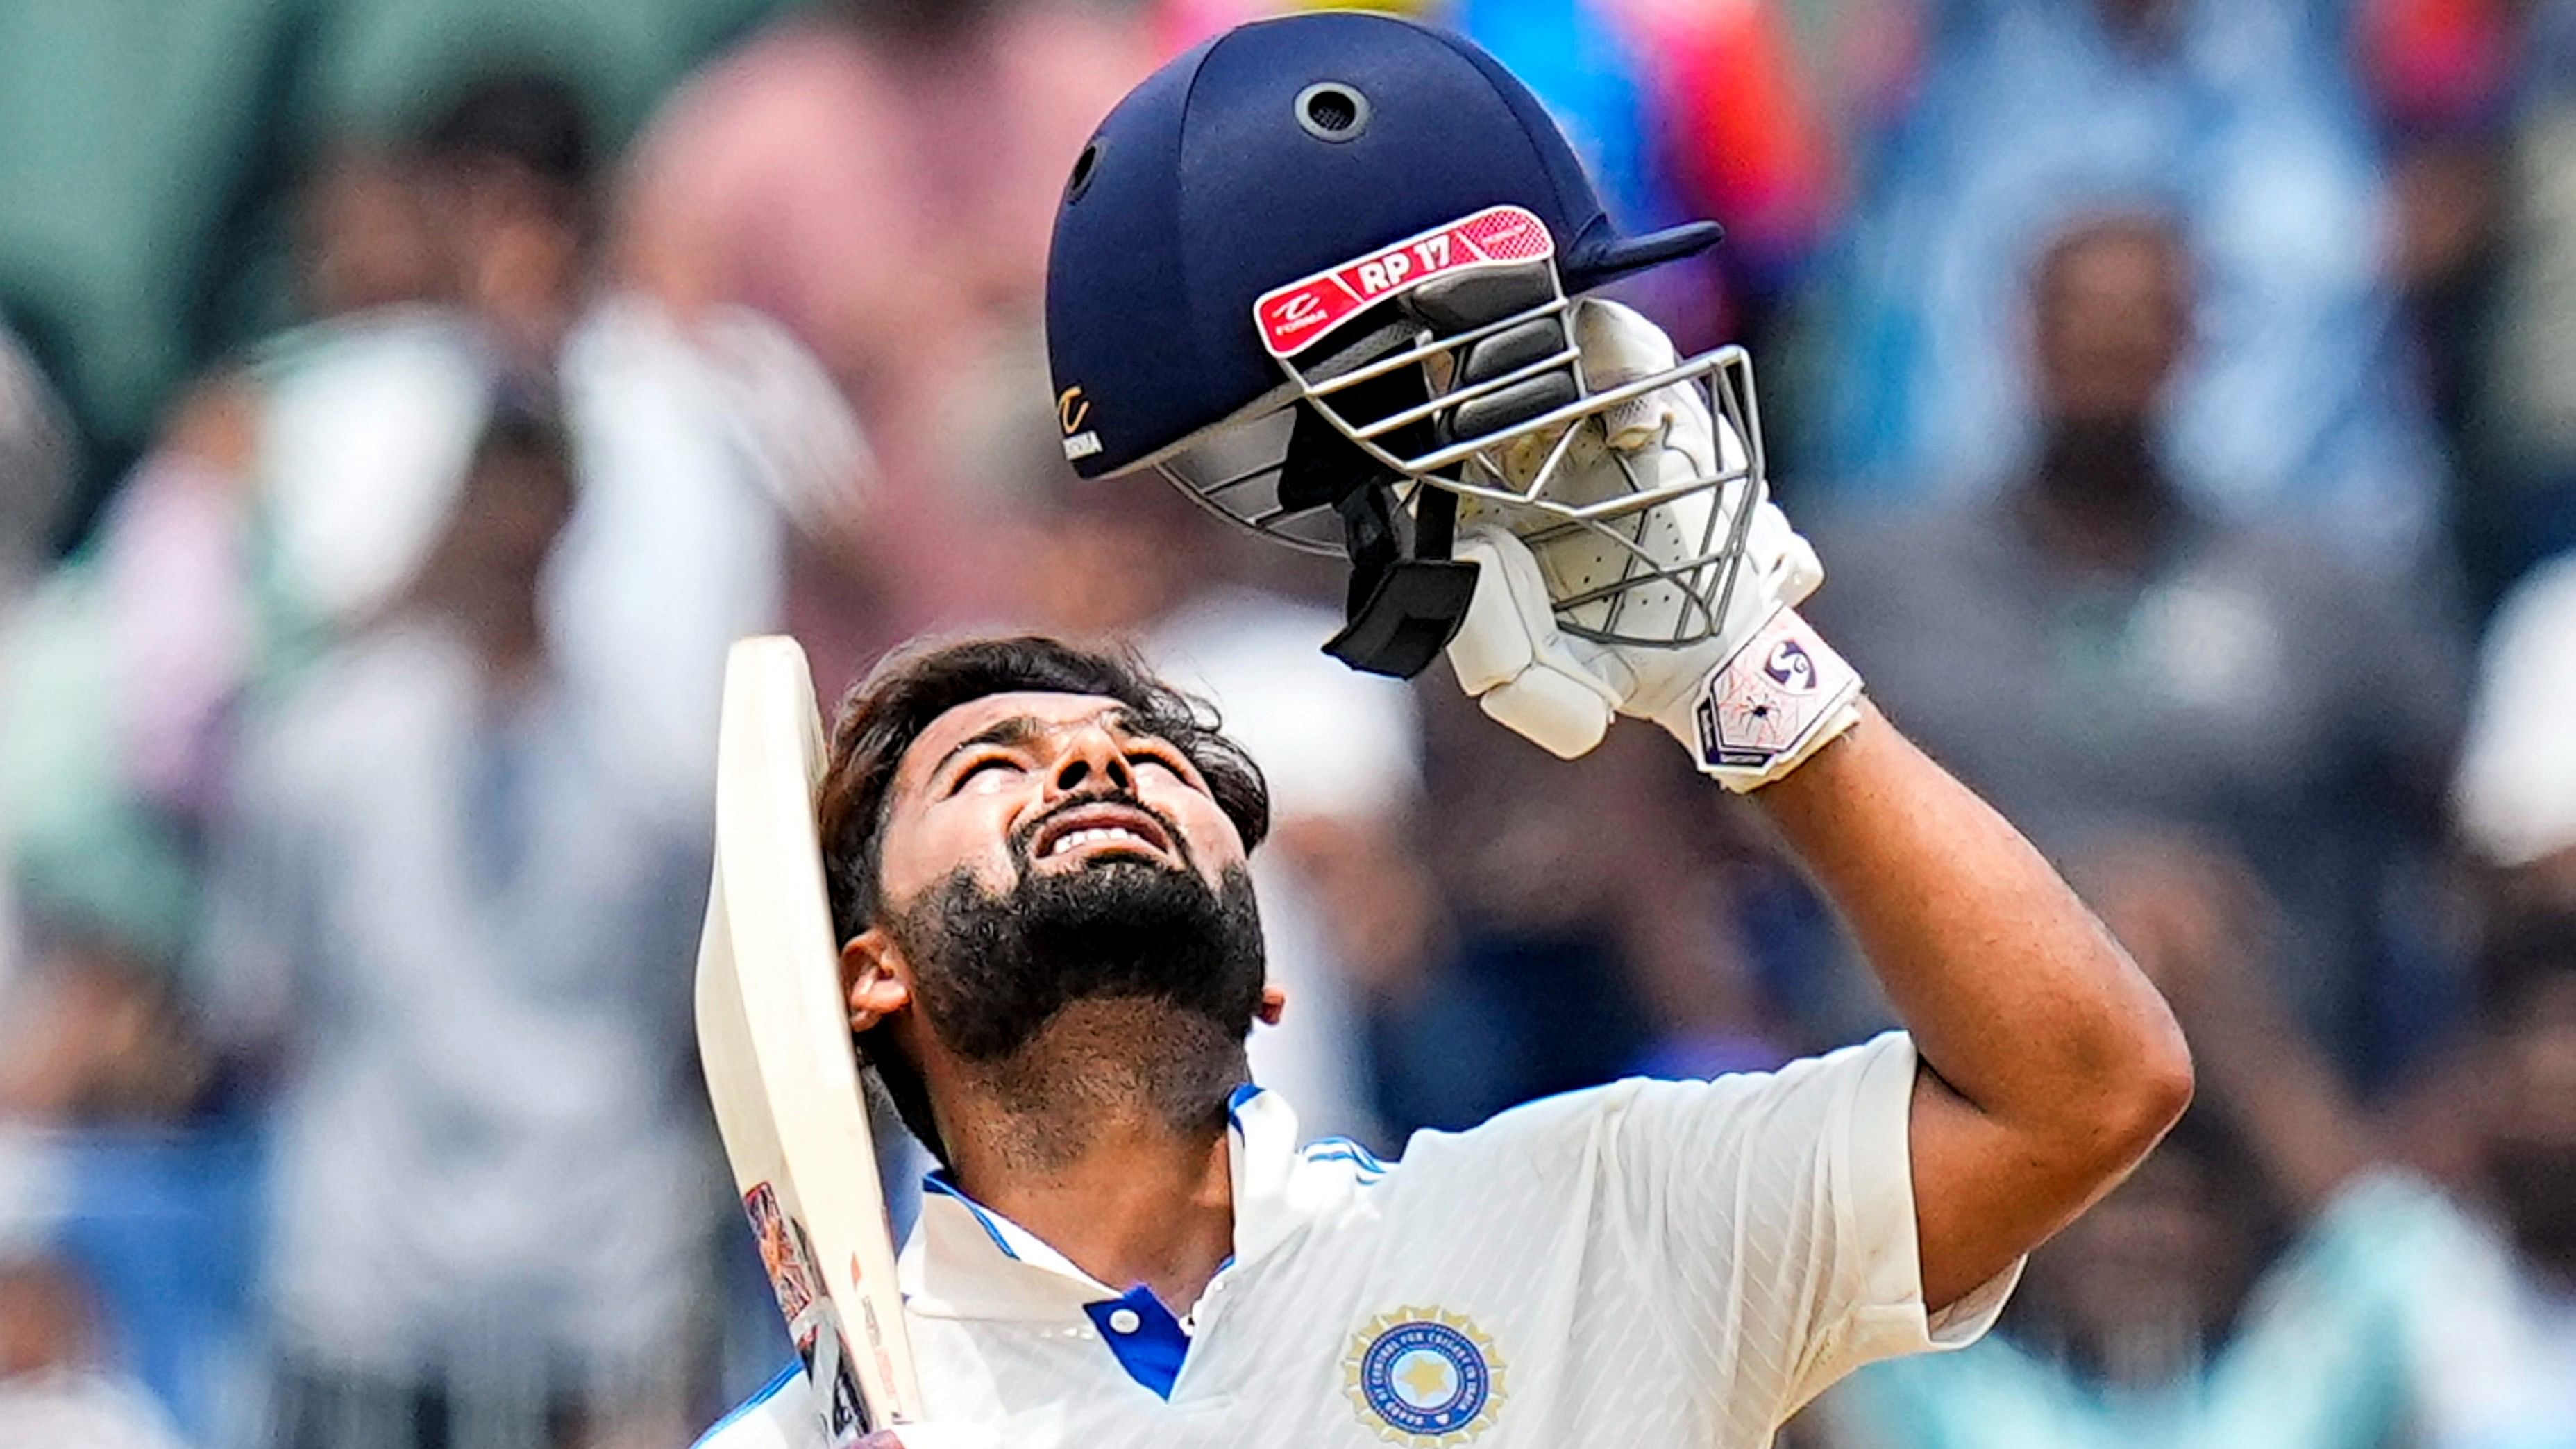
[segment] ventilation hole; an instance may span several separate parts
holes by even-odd
[[[1353,139],[1365,129],[1370,114],[1367,99],[1353,87],[1337,82],[1322,82],[1307,88],[1297,97],[1295,110],[1300,124],[1311,135],[1329,142],[1341,142]]]
[[[1068,203],[1078,201],[1086,191],[1095,173],[1102,144],[1096,140],[1086,146],[1075,162],[1066,188],[1065,199]]]

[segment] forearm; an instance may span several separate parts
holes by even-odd
[[[1839,908],[1925,1058],[1961,1097],[1991,1116],[2041,1121],[2083,1110],[2083,1097],[2129,1089],[2146,1069],[2180,1052],[2178,1031],[2160,996],[2046,861],[2001,817],[1870,710],[1853,730],[1800,770],[1754,794]]]
[[[1936,1304],[1971,1288],[2079,1211],[2140,1157],[2179,1113],[2191,1089],[2187,1051],[2164,1001],[2059,876],[2013,827],[1869,709],[1855,727],[1796,771],[1753,795],[1806,863],[1849,925],[1936,1079],[1918,1092],[1914,1145],[1927,1297]]]

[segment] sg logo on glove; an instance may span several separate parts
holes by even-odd
[[[1824,728],[1850,709],[1859,691],[1859,677],[1794,611],[1783,606],[1723,666],[1709,676],[1694,712],[1700,757],[1704,767],[1761,770],[1800,754],[1817,741]]]
[[[1813,693],[1819,683],[1813,659],[1797,641],[1783,638],[1773,648],[1763,671],[1783,688],[1798,693]]]

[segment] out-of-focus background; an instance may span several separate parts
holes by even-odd
[[[731,636],[793,629],[830,694],[918,630],[1021,626],[1131,640],[1221,705],[1274,780],[1282,821],[1259,882],[1291,1018],[1255,1054],[1318,1133],[1378,1145],[1615,1075],[1753,1069],[1877,1030],[1886,1013],[1795,867],[1649,730],[1564,766],[1481,719],[1438,671],[1407,688],[1326,661],[1337,573],[1239,540],[1151,481],[1075,486],[1054,454],[1038,315],[1049,218],[1070,159],[1109,104],[1160,60],[1260,8],[1240,0],[95,0],[0,6],[0,1445],[676,1449],[786,1354],[702,1108],[686,1005],[706,870],[715,688]],[[2038,1258],[2001,1332],[1968,1353],[1867,1371],[1791,1425],[1821,1449],[2546,1448],[2576,1444],[2576,15],[2571,0],[1464,0],[1423,10],[1499,52],[1553,107],[1629,226],[1718,217],[1727,246],[1624,287],[1686,345],[1751,344],[1782,497],[1833,572],[1811,610],[1895,718],[2035,835],[2171,994],[2200,1051],[2200,1103],[2144,1171]]]

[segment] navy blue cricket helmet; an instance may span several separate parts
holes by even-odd
[[[1612,228],[1576,155],[1535,97],[1494,59],[1460,36],[1389,15],[1332,10],[1244,24],[1168,62],[1117,105],[1075,161],[1056,220],[1048,275],[1047,330],[1065,456],[1087,478],[1153,467],[1216,511],[1295,546],[1352,559],[1351,628],[1327,647],[1358,667],[1409,675],[1434,658],[1463,615],[1473,566],[1446,561],[1459,498],[1529,515],[1516,531],[1566,524],[1612,529],[1633,508],[1593,501],[1578,519],[1545,501],[1546,486],[1498,466],[1498,449],[1539,430],[1555,437],[1652,386],[1713,376],[1742,356],[1698,358],[1648,381],[1597,392],[1585,386],[1567,298],[1618,275],[1706,249],[1721,233],[1707,221],[1631,238]],[[1751,438],[1749,374],[1743,377],[1740,426]]]

